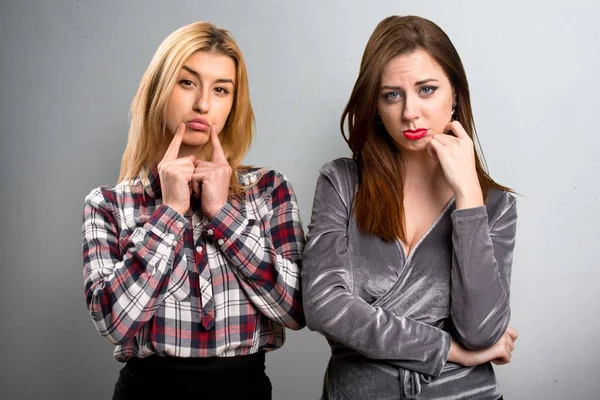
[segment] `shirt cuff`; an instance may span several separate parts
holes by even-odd
[[[168,246],[171,246],[179,241],[183,235],[189,223],[187,219],[176,211],[168,206],[164,205],[160,205],[147,223],[151,226],[150,233]]]
[[[461,209],[454,210],[451,215],[453,221],[461,220],[466,219],[472,219],[479,218],[483,216],[487,216],[487,209],[485,205],[476,207]]]
[[[209,236],[213,238],[214,242],[220,246],[222,250],[226,250],[230,248],[247,226],[249,222],[247,218],[236,208],[231,203],[227,202],[205,227],[205,231]]]

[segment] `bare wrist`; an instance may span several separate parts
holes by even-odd
[[[162,203],[172,209],[178,213],[182,216],[185,216],[185,214],[187,211],[187,209],[183,210],[182,208],[175,205],[172,205],[166,202],[164,203]]]
[[[460,364],[463,360],[464,356],[464,352],[460,345],[453,339],[452,340],[448,355],[448,360],[449,362],[458,363]]]
[[[225,203],[224,203],[219,207],[207,207],[204,213],[209,219],[213,219],[221,210],[224,207]]]
[[[482,191],[478,182],[476,186],[472,186],[460,188],[456,193],[456,209],[462,209],[479,207],[484,205],[484,201]]]

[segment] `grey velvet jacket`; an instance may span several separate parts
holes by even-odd
[[[323,166],[317,183],[312,217],[303,258],[302,279],[304,310],[308,327],[321,333],[327,337],[332,353],[323,384],[323,399],[497,399],[501,396],[491,363],[470,367],[464,367],[447,361],[452,336],[469,349],[479,349],[491,346],[501,337],[510,322],[509,284],[516,229],[516,199],[507,192],[491,190],[484,207],[456,210],[453,198],[407,258],[400,243],[361,233],[352,214],[353,199],[357,186],[357,172],[355,162],[349,159],[337,159]]]

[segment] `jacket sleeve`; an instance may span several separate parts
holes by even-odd
[[[510,317],[510,279],[515,241],[517,214],[515,197],[503,192],[497,204],[499,208],[498,217],[490,221],[486,206],[456,210],[452,213],[453,231],[452,235],[453,247],[453,259],[451,275],[452,280],[451,295],[451,317],[456,330],[456,338],[468,349],[483,349],[491,346],[499,340],[507,328]]]

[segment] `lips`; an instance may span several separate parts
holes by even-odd
[[[426,136],[427,134],[427,129],[426,129],[420,128],[422,129],[410,130],[405,130],[403,133],[405,137],[409,140],[417,140],[422,138]]]
[[[206,131],[210,130],[210,126],[208,122],[208,121],[205,120],[200,118],[196,118],[192,120],[191,120],[186,123],[186,126],[191,129],[199,131]]]

